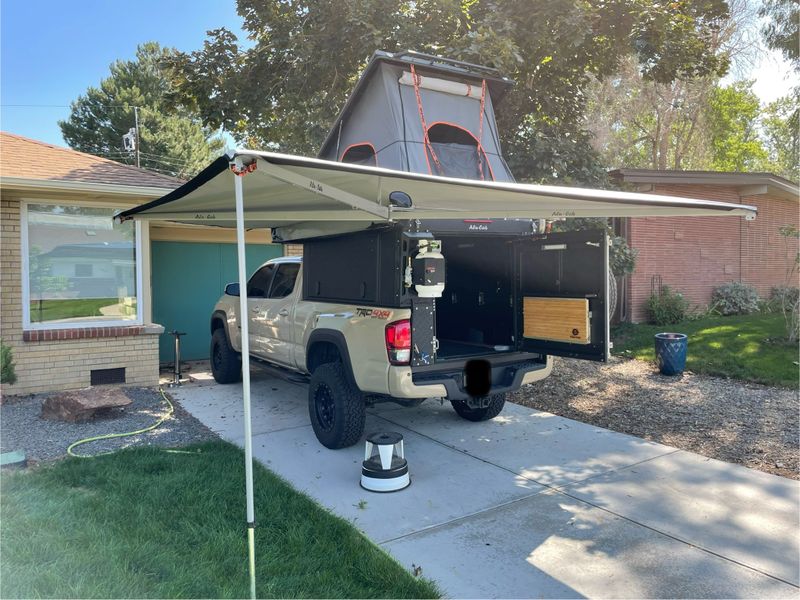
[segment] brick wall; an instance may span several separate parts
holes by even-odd
[[[303,244],[284,244],[284,256],[303,256]]]
[[[52,339],[68,335],[59,333],[53,334],[23,332],[21,265],[20,214],[20,201],[4,195],[0,199],[0,338],[13,349],[17,383],[12,386],[2,384],[2,394],[24,394],[47,391],[73,389],[90,386],[90,370],[125,367],[127,385],[154,386],[158,381],[158,335],[164,330],[159,326],[137,326],[121,328],[93,328],[92,337],[68,329],[70,339]]]
[[[797,239],[791,240],[787,248],[777,229],[788,224],[799,226],[798,202],[769,195],[740,198],[734,186],[690,185],[657,185],[653,193],[756,205],[760,211],[755,221],[747,221],[739,217],[717,217],[631,218],[628,225],[630,245],[639,250],[636,271],[628,280],[628,313],[630,321],[639,322],[647,319],[645,304],[650,294],[653,276],[660,275],[663,283],[684,294],[693,305],[706,306],[710,301],[713,288],[729,281],[742,281],[756,286],[762,296],[768,296],[771,287],[783,283],[787,266],[797,253]]]

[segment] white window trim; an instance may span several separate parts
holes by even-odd
[[[28,225],[28,204],[37,204],[64,205],[108,208],[125,210],[126,206],[107,202],[39,199],[20,200],[21,255],[22,297],[23,331],[38,330],[83,329],[102,327],[114,327],[137,326],[143,325],[143,282],[142,229],[140,221],[135,220],[135,245],[136,303],[137,313],[135,319],[125,320],[104,320],[32,323],[30,319],[30,299]]]

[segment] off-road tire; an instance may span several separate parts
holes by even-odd
[[[465,401],[451,401],[452,406],[457,414],[464,419],[475,422],[485,421],[493,418],[500,414],[504,406],[506,399],[506,394],[497,394],[489,396],[489,404],[484,408],[470,408]]]
[[[360,440],[364,430],[366,414],[365,397],[349,378],[344,366],[341,362],[332,362],[320,365],[311,375],[308,394],[309,404],[309,414],[313,430],[318,440],[327,448],[338,449],[352,446]]]
[[[218,328],[212,333],[210,352],[210,358],[212,374],[217,383],[225,384],[239,382],[242,376],[242,367],[241,354],[236,352],[231,346],[227,334],[223,328]]]

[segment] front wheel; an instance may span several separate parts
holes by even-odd
[[[216,382],[223,384],[238,382],[241,378],[242,372],[241,355],[232,348],[224,329],[220,328],[213,331],[210,350],[210,358],[212,374]]]
[[[488,397],[486,407],[470,408],[466,401],[451,401],[452,406],[458,415],[467,420],[476,422],[489,420],[499,415],[505,404],[506,394],[496,394]]]
[[[350,380],[342,363],[334,362],[320,365],[311,376],[309,387],[309,413],[312,427],[317,438],[326,448],[337,449],[348,447],[357,443],[363,434],[366,416],[364,395]]]

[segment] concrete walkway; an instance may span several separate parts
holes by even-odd
[[[471,423],[459,418],[448,405],[432,400],[413,410],[386,403],[368,411],[367,431],[389,430],[403,433],[413,485],[395,494],[371,494],[358,486],[363,445],[333,452],[319,445],[308,422],[306,387],[253,371],[254,457],[335,513],[347,519],[409,568],[417,566],[449,596],[462,598],[595,597],[800,597],[799,483],[512,404],[491,422]],[[241,385],[221,386],[199,373],[195,383],[170,391],[186,409],[226,440],[243,445]]]

